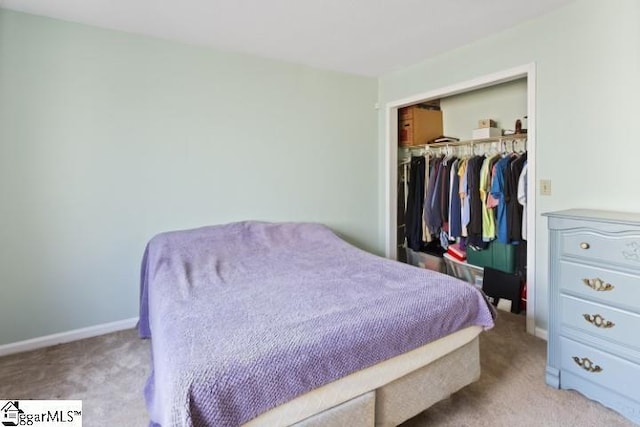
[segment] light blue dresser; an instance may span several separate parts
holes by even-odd
[[[622,414],[640,425],[640,214],[574,209],[544,214],[548,219],[550,234],[550,258],[548,354],[546,383],[556,388],[574,389]]]

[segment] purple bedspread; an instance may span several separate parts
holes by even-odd
[[[243,222],[160,234],[147,244],[142,267],[139,335],[152,338],[153,369],[144,390],[152,424],[167,426],[237,426],[301,394],[349,374],[415,348],[470,325],[493,326],[492,314],[482,294],[471,285],[451,277],[371,255],[344,242],[325,226],[317,224]]]

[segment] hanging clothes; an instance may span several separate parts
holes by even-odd
[[[427,223],[424,218],[424,198],[423,200],[423,211],[421,216],[422,230],[422,240],[423,244],[427,244],[433,240],[432,233]],[[430,169],[432,164],[431,159],[428,153],[425,153],[425,199],[427,196],[429,178],[431,170]]]
[[[459,166],[462,160],[458,159],[452,164],[450,178],[451,183],[450,188],[449,221],[449,234],[451,238],[461,237],[462,233],[461,208],[462,209],[459,189],[460,185]]]
[[[513,159],[511,156],[507,155],[500,159],[495,166],[495,173],[492,181],[491,190],[491,194],[498,202],[496,209],[496,238],[501,243],[509,243],[507,224],[507,207],[505,199],[505,171]]]
[[[475,156],[468,161],[467,170],[468,189],[469,193],[470,216],[470,220],[468,228],[468,244],[478,248],[482,248],[486,247],[486,243],[482,239],[482,201],[480,193],[480,172],[481,166],[485,159],[485,156]]]
[[[528,166],[526,161],[519,178],[518,185],[518,191],[517,193],[518,201],[522,207],[522,239],[527,241],[527,189],[527,176]]]
[[[445,165],[444,164],[444,158],[439,162],[436,174],[434,191],[430,198],[431,208],[430,228],[435,232],[441,228],[442,222],[442,210],[440,194],[442,185],[443,173]]]
[[[505,200],[507,204],[507,229],[509,242],[516,244],[522,240],[522,214],[523,210],[522,205],[518,202],[517,191],[519,178],[527,158],[527,152],[522,155],[517,156],[505,171]]]
[[[460,163],[458,174],[460,178],[459,189],[459,193],[461,201],[461,237],[468,237],[468,225],[470,221],[470,217],[469,194],[467,174],[468,159],[463,159],[461,165]]]
[[[488,242],[495,239],[496,235],[495,222],[495,215],[493,210],[489,203],[488,199],[491,189],[492,173],[493,167],[499,159],[498,154],[485,159],[480,170],[480,186],[479,190],[482,204],[481,210],[482,216],[482,237],[483,241]]]
[[[447,157],[443,162],[443,165],[441,173],[442,174],[440,182],[439,195],[441,210],[440,224],[442,230],[448,233],[449,229],[449,212],[450,190],[450,181],[452,162],[456,159]]]
[[[439,188],[439,183],[438,179],[443,159],[443,157],[437,157],[439,158],[434,158],[432,166],[430,167],[430,171],[427,192],[424,202],[423,210],[424,210],[423,216],[431,233],[435,233],[438,227],[439,209],[436,202],[439,198],[436,195]]]
[[[415,156],[411,158],[410,169],[409,187],[408,191],[406,217],[406,225],[405,230],[408,247],[416,251],[420,249],[422,242],[422,213],[424,201],[425,187],[425,158],[421,156]]]
[[[528,164],[526,160],[518,180],[518,185],[517,196],[518,202],[522,207],[522,221],[521,234],[522,240],[516,249],[516,273],[520,276],[522,280],[526,282],[527,274],[527,211],[526,207],[527,199],[527,176]]]

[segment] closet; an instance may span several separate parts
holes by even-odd
[[[462,94],[408,106],[398,110],[397,254],[400,261],[453,275],[482,288],[485,275],[491,274],[491,286],[485,285],[485,292],[513,312],[526,311],[527,227],[526,215],[527,185],[527,85],[526,78]]]

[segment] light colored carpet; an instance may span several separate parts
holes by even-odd
[[[495,328],[481,335],[482,376],[480,380],[403,424],[404,427],[434,426],[581,426],[630,426],[634,425],[614,412],[572,391],[559,391],[546,386],[544,382],[546,343],[524,332],[526,318],[501,311]],[[146,426],[148,422],[142,396],[142,388],[149,370],[149,342],[138,339],[134,329],[30,352],[0,358],[0,399],[82,399],[84,426]]]
[[[545,385],[546,341],[525,333],[526,317],[500,311],[494,328],[480,336],[481,376],[479,381],[466,387],[445,400],[438,403],[412,419],[402,424],[403,427],[420,427],[424,426],[455,427],[512,426],[535,427],[541,426],[566,427],[624,427],[635,425],[613,411],[571,390],[558,390]]]

